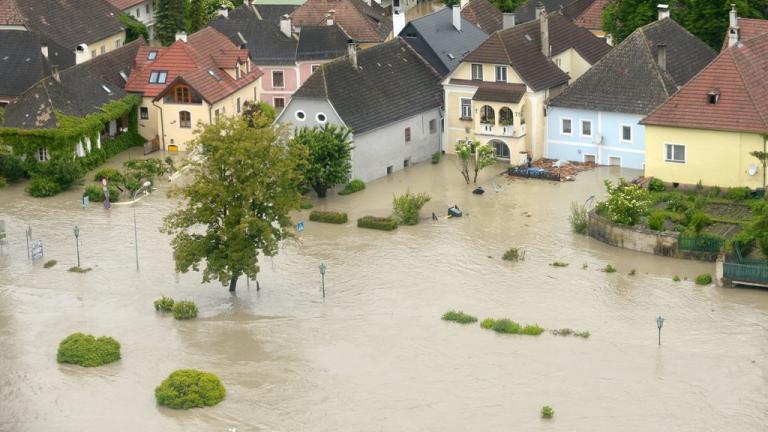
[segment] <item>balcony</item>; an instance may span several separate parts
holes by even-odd
[[[486,123],[479,123],[475,131],[477,135],[494,136],[500,137],[517,138],[525,136],[525,125],[513,126],[515,125],[497,125]]]

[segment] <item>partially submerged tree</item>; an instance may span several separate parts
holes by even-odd
[[[351,173],[351,152],[353,148],[351,140],[351,133],[349,129],[331,124],[326,124],[321,127],[309,128],[305,127],[298,130],[293,140],[294,146],[304,148],[309,156],[304,174],[307,184],[314,189],[319,198],[324,198],[328,189],[348,181]]]
[[[486,145],[482,145],[476,141],[462,141],[457,144],[455,148],[459,163],[459,169],[468,185],[471,177],[473,183],[476,183],[479,172],[484,169],[494,164],[496,160],[493,148]]]
[[[249,127],[247,119],[238,117],[218,119],[215,123],[201,126],[190,148],[200,156],[190,162],[193,181],[184,187],[174,189],[171,194],[184,200],[178,209],[165,217],[161,231],[175,236],[171,243],[175,253],[176,271],[187,272],[190,268],[197,271],[204,260],[203,282],[218,280],[224,285],[229,284],[229,291],[235,293],[238,278],[242,275],[255,279],[259,271],[258,255],[273,256],[278,253],[279,243],[291,235],[289,229],[292,225],[288,212],[299,208],[301,196],[299,191],[303,180],[300,165],[308,156],[304,148],[288,145],[286,130],[273,126],[257,128]]]

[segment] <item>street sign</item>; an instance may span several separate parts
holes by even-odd
[[[32,258],[33,260],[37,260],[43,258],[43,245],[42,240],[34,240],[32,243]]]
[[[299,221],[296,227],[298,232],[301,233],[304,231],[304,223],[303,221]]]

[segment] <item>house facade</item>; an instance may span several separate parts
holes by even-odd
[[[140,22],[147,28],[149,40],[155,40],[155,19],[154,0],[109,0],[110,3],[116,8]]]
[[[640,120],[667,99],[711,61],[717,53],[666,15],[661,19],[637,29],[562,93],[548,101],[547,134],[547,157],[557,159],[643,169],[645,158],[645,129]]]
[[[499,159],[508,160],[513,164],[521,163],[529,157],[540,158],[545,154],[546,134],[545,100],[562,91],[569,81],[582,75],[611,48],[603,41],[559,14],[549,15],[542,11],[540,19],[495,33],[465,58],[457,68],[444,80],[446,119],[443,150],[452,153],[459,141],[471,140],[493,146]]]
[[[142,47],[135,58],[136,68],[131,74],[125,89],[142,97],[142,102],[139,108],[139,133],[148,140],[154,140],[161,149],[172,151],[185,151],[189,142],[194,139],[194,131],[198,123],[208,124],[214,121],[218,115],[238,115],[242,112],[245,101],[259,101],[259,88],[262,72],[250,62],[247,51],[237,47],[224,35],[209,27],[187,37],[184,33],[177,34],[177,39],[170,47]]]
[[[368,182],[430,159],[431,155],[440,150],[440,135],[442,92],[437,72],[406,43],[400,37],[391,41],[359,52],[352,46],[349,55],[322,65],[296,93],[291,101],[275,121],[281,124],[288,124],[296,128],[322,126],[326,124],[334,124],[349,128],[352,132],[354,147],[352,154],[352,177]]]

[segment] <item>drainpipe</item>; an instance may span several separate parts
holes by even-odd
[[[160,110],[161,123],[160,138],[162,143],[163,151],[167,150],[166,149],[165,141],[164,126],[164,120],[162,107],[158,106],[154,100],[153,100],[152,104]]]

